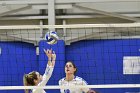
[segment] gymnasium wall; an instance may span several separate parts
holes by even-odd
[[[36,55],[36,47],[32,44],[21,42],[0,42],[1,53],[0,56],[0,69],[0,86],[23,86],[23,75],[28,73],[32,71],[38,71],[42,74],[44,74],[46,65],[48,60],[46,55],[45,54],[43,50],[46,49],[50,49],[54,50],[57,55],[56,64],[53,75],[52,76],[47,84],[48,85],[58,85],[58,82],[60,78],[64,76],[64,70],[65,54],[65,48],[64,41],[59,40],[57,44],[52,46],[48,45],[45,41],[40,41],[39,45],[40,55]],[[1,90],[0,93],[24,93],[24,91],[22,90]],[[50,92],[59,93],[59,90],[53,90],[55,91],[49,90],[47,90],[48,93]]]
[[[1,51],[0,58],[0,86],[20,86],[18,85],[22,86],[23,84],[23,75],[26,73],[28,73],[33,70],[38,70],[38,65],[37,61],[38,62],[35,49],[36,49],[33,44],[31,44],[20,42],[0,42]],[[0,93],[23,93],[23,90],[17,90],[15,91],[7,90],[5,91],[0,91]]]
[[[59,41],[56,45],[52,46],[48,45],[45,41],[40,41],[39,45],[40,55],[36,57],[36,47],[32,44],[20,42],[0,42],[1,51],[0,58],[0,86],[19,86],[23,85],[22,79],[24,74],[34,70],[38,71],[42,74],[44,73],[47,60],[47,58],[44,52],[43,51],[44,47],[46,50],[47,48],[51,49],[52,48],[56,53],[57,54],[56,65],[52,76],[47,84],[48,85],[58,85],[58,81],[65,76],[64,70],[64,66],[66,62],[66,60],[71,60],[77,65],[78,69],[77,75],[85,79],[88,83],[89,84],[132,84],[134,83],[139,84],[140,82],[140,74],[124,74],[123,71],[123,58],[126,56],[140,56],[140,39],[126,39],[122,40],[93,40],[76,42],[71,44],[72,45],[64,46],[64,41]],[[135,93],[139,91],[140,91],[140,89],[136,88],[138,89],[95,89],[97,90],[101,93],[112,93],[120,93],[131,92]],[[22,93],[25,91],[21,90],[17,91],[5,90],[7,91],[0,91],[0,93]],[[47,90],[47,93],[59,93],[59,90]]]
[[[92,41],[92,40],[73,43],[69,46],[66,46],[66,60],[71,60],[76,64],[78,68],[78,72],[77,75],[85,79],[90,85],[99,84],[140,84],[140,74],[124,74],[123,71],[123,57],[128,56],[140,56],[140,50],[139,52],[140,46],[140,39],[125,39],[123,40],[96,40]],[[136,93],[136,91],[140,91],[140,89],[97,89],[99,92],[104,93],[120,93],[131,92]]]

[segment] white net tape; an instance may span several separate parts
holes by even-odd
[[[67,88],[68,89],[72,89],[76,87],[77,88],[140,88],[140,84],[111,84],[109,85],[90,85],[82,86],[84,85],[72,86],[0,86],[0,90],[14,90],[29,89],[60,89],[61,88],[62,89]]]

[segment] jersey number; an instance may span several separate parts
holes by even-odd
[[[70,91],[71,90],[68,89],[64,90],[64,93],[70,93]]]

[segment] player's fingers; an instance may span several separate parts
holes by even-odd
[[[49,53],[49,49],[47,49],[46,53]]]
[[[46,49],[43,49],[45,53],[46,53]]]
[[[52,49],[51,50],[50,48],[49,53],[52,54]]]
[[[53,54],[55,54],[55,51],[53,51]]]

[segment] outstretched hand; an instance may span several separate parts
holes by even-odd
[[[48,63],[50,66],[54,66],[56,58],[56,55],[54,51],[51,50],[53,49],[48,49],[46,50],[44,49],[45,54],[48,56]],[[50,63],[50,61],[51,61],[51,62]]]
[[[51,51],[53,52],[51,58],[52,56],[52,60],[55,60],[56,58],[56,56],[55,51]]]
[[[52,50],[47,49],[47,50],[44,49],[45,54],[49,57],[47,58],[51,58],[52,54]]]

